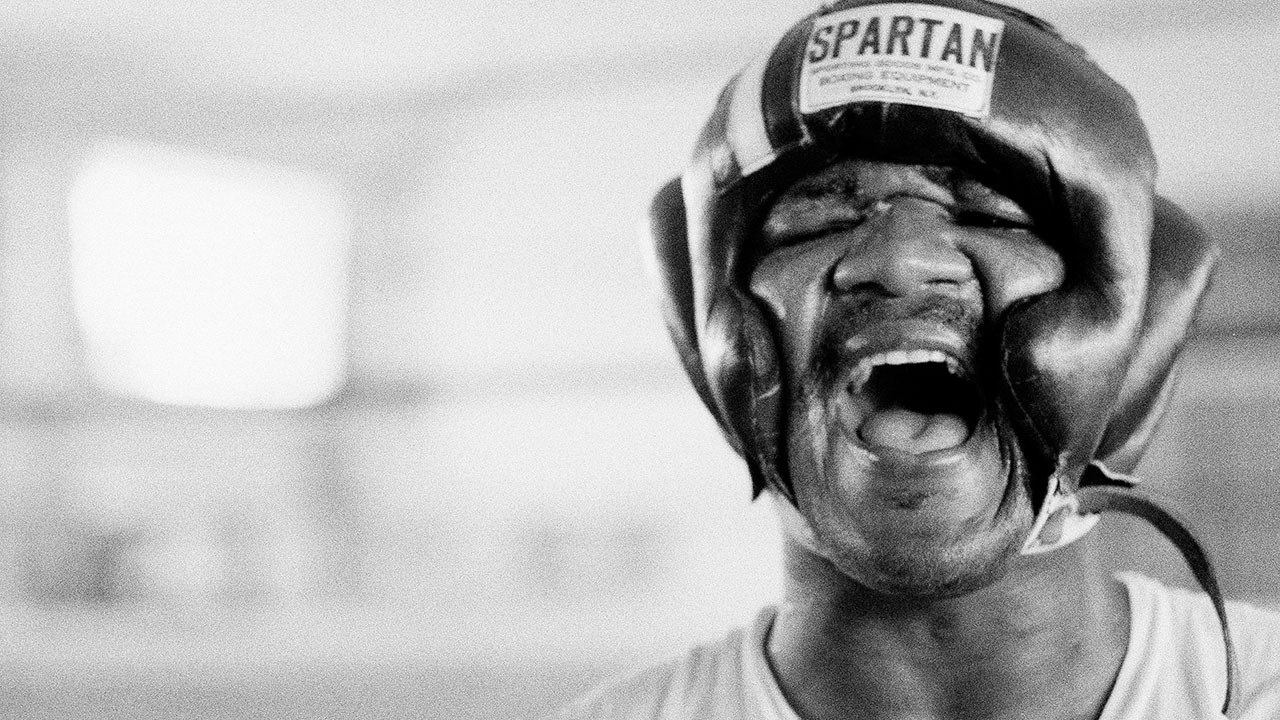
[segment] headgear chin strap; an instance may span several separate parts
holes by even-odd
[[[982,0],[932,0],[908,3],[843,0],[806,17],[728,83],[703,130],[685,174],[658,191],[650,210],[650,235],[666,320],[687,374],[732,446],[746,459],[756,494],[767,487],[795,502],[784,458],[786,413],[776,341],[746,283],[756,232],[771,199],[791,182],[842,157],[958,167],[993,181],[1034,215],[1065,263],[1061,287],[1014,303],[998,322],[1000,398],[1027,466],[1038,517],[1023,552],[1046,552],[1088,533],[1103,510],[1127,512],[1151,521],[1179,547],[1214,602],[1222,623],[1232,684],[1237,673],[1222,598],[1201,548],[1180,523],[1132,487],[1132,472],[1168,402],[1175,365],[1212,274],[1218,251],[1187,215],[1154,192],[1155,162],[1144,126],[1128,93],[1046,23],[1019,11]]]

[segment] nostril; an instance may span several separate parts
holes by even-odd
[[[925,281],[927,284],[937,288],[958,289],[963,289],[970,286],[976,286],[978,282],[976,276],[970,272],[965,274],[952,277],[940,277]]]
[[[829,286],[837,293],[867,297],[894,297],[894,293],[876,282],[850,282],[840,276],[838,270],[833,275]]]

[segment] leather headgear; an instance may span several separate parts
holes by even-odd
[[[1028,209],[1045,239],[1062,255],[1066,272],[1060,288],[1014,303],[998,321],[1001,397],[1031,473],[1038,519],[1023,551],[1053,550],[1087,532],[1103,508],[1145,516],[1177,542],[1225,615],[1207,561],[1181,525],[1131,487],[1130,473],[1147,445],[1170,396],[1173,369],[1209,282],[1218,251],[1191,219],[1154,191],[1156,163],[1132,97],[1077,48],[1039,18],[983,0],[930,0],[908,4],[847,0],[826,6],[797,23],[771,48],[729,81],[702,132],[684,175],[658,191],[650,210],[650,231],[666,321],[687,374],[729,441],[748,463],[756,494],[768,486],[795,502],[785,461],[786,411],[777,344],[759,303],[746,288],[758,229],[771,201],[793,181],[844,157],[960,167],[996,186]]]

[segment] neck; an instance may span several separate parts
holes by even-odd
[[[824,720],[848,717],[851,707],[865,718],[1035,718],[1057,719],[1098,718],[1123,659],[1128,633],[1127,601],[1122,587],[1097,569],[1089,554],[1089,538],[1047,555],[1018,557],[1004,578],[965,596],[931,601],[888,597],[855,584],[828,561],[792,541],[786,547],[786,593],[767,643],[767,655],[789,701],[805,720]]]

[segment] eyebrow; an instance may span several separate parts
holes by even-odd
[[[841,174],[842,175],[831,175],[807,176],[798,181],[786,190],[786,194],[792,194],[807,199],[816,199],[834,196],[845,198],[855,197],[858,192],[857,176]]]
[[[811,175],[801,178],[786,190],[787,194],[810,200],[834,197],[842,199],[857,198],[859,190],[856,174],[851,173]],[[954,167],[933,165],[915,165],[926,181],[954,193],[958,186],[966,181],[976,181],[970,174]]]

